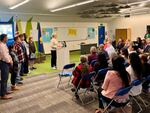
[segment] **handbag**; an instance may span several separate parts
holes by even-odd
[[[36,54],[35,53],[31,53],[30,55],[30,59],[35,59],[36,58]]]

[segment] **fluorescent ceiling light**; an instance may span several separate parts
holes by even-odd
[[[26,0],[24,1],[19,3],[9,8],[10,9],[14,9],[20,6],[25,4],[31,0]]]
[[[74,4],[63,7],[51,10],[49,11],[54,12],[62,10],[71,8],[82,5],[94,2],[96,0],[89,0],[87,1],[86,1]]]
[[[140,8],[138,7],[136,8],[124,9],[120,10],[120,13],[128,13],[140,11],[145,11],[150,9],[146,7],[142,7]]]
[[[128,5],[130,5],[141,4],[150,2],[150,0],[145,0],[138,2],[128,3]]]
[[[144,7],[146,5],[145,1],[144,3],[142,3],[138,6],[140,7]]]

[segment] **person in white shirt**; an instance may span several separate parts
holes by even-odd
[[[54,69],[56,69],[56,63],[57,59],[56,50],[58,46],[59,43],[58,43],[57,39],[57,35],[55,34],[53,34],[52,37],[50,44],[51,46],[51,67]]]
[[[129,65],[130,63],[129,67],[126,68],[127,72],[130,74],[131,82],[135,80],[142,80],[142,65],[139,55],[136,53],[134,52],[130,54],[129,57]],[[141,84],[137,86],[135,86],[133,87],[130,92],[130,95],[135,96],[139,95],[140,93],[141,95],[142,89],[142,84]]]
[[[7,36],[6,34],[2,34],[1,36],[0,34],[0,62],[1,78],[1,86],[0,90],[1,88],[0,94],[0,98],[6,100],[6,99],[10,99],[13,97],[7,95],[11,93],[12,92],[8,92],[7,89],[7,83],[9,76],[8,78],[9,74],[9,66],[14,64],[13,63],[11,56],[9,55],[9,51],[7,46],[6,44],[7,40]]]

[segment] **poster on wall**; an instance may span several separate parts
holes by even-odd
[[[46,42],[50,42],[53,32],[53,29],[51,28],[43,28],[42,31],[42,37],[43,43]]]
[[[68,36],[76,36],[77,34],[77,29],[73,28],[69,28],[68,31]]]
[[[33,39],[33,41],[38,41],[38,30],[36,29],[34,29],[30,31],[31,35],[30,35]]]
[[[96,32],[95,28],[91,27],[90,26],[87,30],[89,40],[90,39],[95,38]]]
[[[11,24],[6,24],[1,22],[0,25],[0,35],[3,34],[7,34],[8,39],[13,39],[13,25]]]

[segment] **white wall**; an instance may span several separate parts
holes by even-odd
[[[115,36],[115,29],[127,28],[131,28],[131,40],[136,40],[136,38],[140,36],[141,37],[143,38],[146,32],[146,29],[147,25],[150,25],[150,14],[146,14],[148,15],[144,15],[132,16],[129,18],[125,18],[123,17],[112,20],[108,23],[108,26],[110,34],[111,37]]]
[[[99,27],[101,23],[102,24],[106,27],[106,32],[108,28],[106,23],[103,22],[103,20],[95,19],[85,19],[77,18],[79,19],[73,18],[69,18],[57,17],[57,18],[49,16],[33,16],[33,23],[32,21],[32,25],[33,29],[36,29],[37,27],[37,21],[39,21],[41,26],[41,28],[45,28],[48,27],[52,28],[56,27],[60,28],[58,27],[75,27],[76,29],[76,27],[80,28],[78,27],[85,28],[92,27],[97,28],[96,32],[98,29],[98,25]],[[6,22],[13,16],[14,16],[14,20],[21,19],[22,21],[22,28],[23,32],[25,32],[26,26],[26,21],[30,18],[32,17],[32,16],[26,15],[19,15],[17,16],[13,14],[0,14],[0,21],[6,21]],[[86,44],[91,43],[97,43],[98,41],[98,33],[97,31],[96,37],[95,39],[91,39],[78,41],[67,42],[67,45],[70,50],[75,50],[80,49],[80,43],[83,42],[88,43]],[[45,54],[46,53],[50,53],[50,44],[48,43],[44,43]]]
[[[85,27],[83,28],[93,27],[98,29],[98,25],[99,27],[101,23],[99,22],[42,22],[40,23],[41,27],[41,28],[50,27],[50,28],[59,27]],[[83,42],[88,43],[86,44],[91,43],[97,43],[98,41],[98,32],[96,33],[96,37],[95,39],[81,40],[77,41],[73,41],[67,42],[67,45],[70,50],[75,50],[80,49],[80,43]],[[50,44],[48,43],[44,43],[45,54],[46,52],[47,54],[50,53]],[[35,29],[37,28],[37,22],[32,22],[32,26],[34,30]],[[23,33],[24,31],[25,33],[26,22],[22,22]],[[105,23],[102,24],[105,26],[106,26],[106,31],[107,29],[107,24]]]

